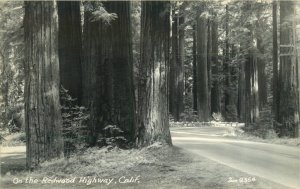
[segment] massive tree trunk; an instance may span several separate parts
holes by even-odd
[[[196,113],[197,111],[197,60],[196,43],[196,25],[193,25],[193,87],[192,91],[193,95],[193,109]]]
[[[86,7],[96,8],[95,2],[88,2],[87,0],[85,7],[84,14],[83,47],[83,52],[82,75],[82,104],[89,109],[90,118],[89,119],[90,137],[87,142],[91,145],[95,145],[97,138],[98,134],[102,129],[102,125],[103,115],[99,116],[101,112],[102,103],[101,99],[102,95],[102,84],[97,86],[98,82],[98,78],[102,75],[101,70],[99,70],[101,57],[101,35],[100,31],[101,25],[101,21],[91,21],[92,17],[92,11]],[[99,75],[99,77],[96,76]]]
[[[82,66],[81,68],[82,52],[81,24],[80,1],[57,1],[58,6],[59,28],[59,33],[58,37],[59,41],[59,50],[60,72],[60,80],[61,84],[68,92],[72,97],[77,99],[77,104],[81,106],[82,90]]]
[[[197,39],[197,91],[197,103],[198,117],[199,121],[209,121],[210,115],[209,107],[208,86],[208,81],[207,60],[207,20],[208,19],[203,16],[199,16],[197,19],[197,33],[196,31]]]
[[[107,64],[111,64],[113,73],[112,72],[113,96],[113,105],[110,119],[111,123],[117,126],[123,130],[126,138],[131,141],[133,140],[135,131],[135,101],[133,81],[133,68],[132,45],[130,10],[130,2],[121,1],[119,2],[103,2],[104,7],[109,13],[113,13],[117,14],[118,18],[112,21],[109,27],[110,38],[111,43],[104,47],[110,49],[110,59],[107,60]]]
[[[59,70],[58,47],[58,27],[57,6],[55,1],[48,1],[46,2],[25,2],[24,33],[25,31],[25,60],[26,64],[25,97],[25,114],[26,136],[26,151],[27,159],[26,164],[28,168],[33,168],[42,162],[54,158],[61,157],[63,154],[62,123],[59,99]]]
[[[295,9],[293,1],[280,1],[280,60],[279,83],[279,109],[278,114],[279,118],[278,120],[281,125],[279,130],[279,136],[299,137],[299,111],[298,96],[299,91],[298,86],[296,53],[295,46],[295,24],[293,20],[295,15]]]
[[[85,106],[89,108],[90,112],[90,120],[89,124],[91,132],[91,138],[89,142],[91,145],[95,145],[99,134],[104,134],[103,129],[108,125],[115,125],[122,130],[124,135],[129,141],[133,141],[135,130],[135,102],[133,82],[133,69],[132,46],[130,11],[130,2],[103,2],[104,8],[110,13],[116,14],[117,18],[113,19],[108,23],[102,19],[95,19],[92,11],[97,9],[98,5],[97,2],[87,2],[92,8],[92,10],[87,9],[85,12],[84,43],[83,85],[83,101]]]
[[[141,56],[140,75],[138,101],[139,102],[138,111],[139,116],[138,121],[137,139],[140,146],[146,146],[158,141],[170,145],[172,145],[169,127],[168,108],[168,80],[169,58],[169,45],[170,23],[170,3],[165,1],[142,1],[141,30]]]
[[[219,68],[220,66],[218,60],[218,24],[216,20],[212,20],[211,34],[212,40],[212,80],[211,99],[211,113],[220,113],[221,111],[221,106],[219,78]]]
[[[172,60],[170,64],[170,81],[169,85],[170,107],[170,111],[175,121],[179,121],[180,117],[180,114],[183,113],[184,109],[183,99],[184,89],[184,28],[180,28],[184,22],[184,17],[181,15],[175,14],[175,10],[173,15],[172,36]],[[178,14],[182,14],[181,12]]]

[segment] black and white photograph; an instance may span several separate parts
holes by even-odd
[[[0,189],[200,189],[300,189],[300,0],[168,0],[65,0],[0,0]]]

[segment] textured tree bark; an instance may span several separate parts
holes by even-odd
[[[197,34],[196,32],[197,38],[197,90],[197,103],[198,117],[199,121],[209,121],[210,116],[208,92],[208,81],[207,60],[207,19],[203,17],[199,16],[197,19]]]
[[[103,130],[106,125],[115,125],[119,127],[128,141],[133,141],[135,132],[135,102],[133,80],[132,36],[130,28],[131,24],[130,13],[130,2],[103,2],[104,8],[110,13],[115,13],[118,17],[107,24],[104,20],[90,21],[93,16],[91,10],[85,10],[85,16],[84,39],[84,54],[83,77],[83,101],[85,106],[89,107],[90,111],[90,121],[91,135],[90,144],[95,145],[97,141],[98,135],[104,135]],[[99,5],[95,2],[88,2],[95,10]]]
[[[76,103],[81,106],[82,90],[82,68],[81,64],[82,58],[82,31],[81,24],[80,1],[57,1],[58,7],[59,27],[58,44],[60,67],[60,80],[61,84],[68,92],[72,97],[77,99]]]
[[[220,113],[221,111],[220,89],[219,72],[219,68],[220,66],[218,60],[218,24],[216,20],[212,20],[212,26],[211,30],[212,44],[212,80],[211,99],[211,113]]]
[[[97,64],[101,54],[100,45],[101,44],[99,31],[100,25],[100,21],[91,22],[92,16],[92,12],[85,7],[84,14],[83,47],[83,52],[82,75],[82,103],[85,107],[89,109],[90,118],[88,125],[90,129],[90,136],[86,141],[91,145],[95,145],[97,139],[98,133],[101,128],[100,121],[96,116],[100,111],[100,106],[99,98],[97,98],[96,93],[102,94],[96,84],[96,77],[98,65]],[[93,2],[90,3],[93,9],[95,6]],[[85,2],[85,6],[88,7],[87,4],[90,2]]]
[[[297,66],[295,44],[295,24],[293,20],[295,15],[295,11],[294,2],[290,1],[280,1],[280,60],[279,83],[279,101],[280,99],[279,108],[279,122],[281,125],[279,131],[279,136],[299,137],[299,127],[300,123],[299,118],[299,111],[298,96],[299,94],[297,72]]]
[[[27,157],[26,164],[28,168],[34,168],[42,162],[54,158],[61,157],[63,154],[62,125],[59,97],[59,78],[58,37],[58,26],[57,7],[55,1],[39,2],[34,2],[26,1],[25,4],[24,30],[25,34],[25,60],[26,64],[25,97],[25,114],[26,136],[26,153]]]
[[[170,23],[170,3],[166,1],[142,1],[141,30],[141,60],[140,71],[141,77],[139,82],[138,107],[138,112],[139,116],[138,121],[137,140],[139,146],[146,146],[156,142],[161,142],[170,145],[172,144],[169,128],[168,111],[168,80],[169,58],[169,45]]]
[[[130,2],[126,1],[120,1],[118,2],[102,2],[106,10],[111,13],[116,13],[118,17],[116,20],[112,21],[109,27],[109,31],[111,43],[105,45],[107,46],[103,48],[107,48],[111,49],[111,55],[109,60],[108,58],[108,64],[112,65],[113,96],[113,104],[111,116],[111,124],[117,125],[119,127],[124,131],[124,135],[128,140],[133,141],[135,132],[135,101],[133,81],[133,68],[132,45],[130,10]]]

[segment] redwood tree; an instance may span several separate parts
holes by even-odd
[[[211,56],[212,66],[211,64],[212,70],[212,80],[211,99],[211,113],[220,113],[221,111],[221,106],[220,91],[219,70],[220,66],[218,60],[218,24],[215,18],[211,22],[211,28],[212,48],[212,52]]]
[[[82,69],[81,65],[82,57],[82,35],[80,5],[80,1],[57,1],[58,7],[59,29],[58,41],[59,45],[60,75],[60,81],[62,86],[67,89],[72,98],[76,98],[79,105],[81,104],[82,92]]]
[[[198,119],[201,121],[209,121],[210,114],[209,105],[208,81],[207,60],[207,18],[204,17],[206,16],[200,15],[197,19],[197,30],[196,34],[197,42],[196,44],[197,48],[197,107]]]
[[[168,145],[172,145],[169,127],[168,108],[168,80],[169,58],[169,45],[170,23],[170,3],[166,1],[142,1],[141,26],[141,57],[140,72],[138,102],[138,120],[137,139],[140,146],[146,146],[158,141]]]
[[[133,68],[132,45],[131,27],[130,6],[130,1],[120,1],[116,2],[103,2],[104,8],[110,13],[115,13],[118,17],[110,23],[107,31],[109,32],[108,37],[111,43],[106,43],[102,48],[110,49],[105,64],[112,66],[112,71],[111,75],[113,88],[112,89],[112,99],[113,103],[110,116],[111,116],[109,121],[108,119],[108,123],[116,125],[123,130],[126,138],[131,141],[133,140],[135,129],[135,101],[133,81]]]
[[[279,103],[278,120],[281,125],[279,130],[279,136],[299,137],[299,127],[300,123],[299,118],[299,113],[298,94],[299,96],[297,67],[295,43],[295,25],[294,21],[295,11],[295,6],[293,1],[280,1],[280,60],[279,83]]]
[[[26,163],[28,168],[34,168],[42,162],[54,158],[61,157],[63,154],[62,123],[59,98],[59,83],[60,85],[59,74],[58,43],[58,27],[57,6],[55,1],[39,1],[35,2],[26,0],[25,5],[24,30],[25,40],[25,70],[26,75],[25,86],[25,116],[26,138],[26,155],[27,159]]]
[[[182,26],[184,22],[184,18],[182,9],[181,8],[179,14],[175,14],[175,10],[173,10],[173,14],[172,35],[172,56],[170,66],[170,75],[169,92],[170,100],[169,98],[170,104],[170,112],[176,121],[179,121],[180,118],[180,114],[183,113],[184,109],[183,99],[184,89],[184,27]]]

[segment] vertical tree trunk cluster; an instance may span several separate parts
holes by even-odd
[[[297,75],[298,70],[296,57],[295,34],[295,25],[294,21],[295,9],[294,2],[290,1],[280,1],[280,58],[279,81],[279,102],[278,117],[278,121],[281,125],[279,131],[280,136],[299,137],[299,127],[300,123],[299,118],[299,100],[298,73]]]
[[[184,98],[183,100],[184,94],[184,29],[182,25],[184,22],[184,18],[182,10],[179,11],[179,14],[175,13],[175,8],[173,11],[172,38],[172,55],[170,65],[170,71],[169,94],[169,102],[170,112],[172,116],[173,116],[175,121],[179,121],[180,119],[180,115],[183,113],[184,109]]]
[[[26,74],[25,87],[25,116],[27,156],[27,167],[30,168],[36,167],[40,163],[49,159],[59,157],[63,155],[62,125],[59,97],[59,84],[60,86],[59,73],[58,44],[58,24],[57,7],[55,1],[49,1],[45,2],[39,1],[35,2],[25,1],[25,14],[24,25],[26,53],[25,54],[25,70]]]
[[[138,107],[138,112],[139,116],[138,121],[137,139],[140,146],[145,146],[153,143],[157,141],[167,144],[172,144],[169,128],[168,111],[168,80],[169,58],[169,45],[170,23],[170,3],[165,1],[143,1],[142,4],[141,27],[141,58],[140,73],[141,77],[139,82]]]

